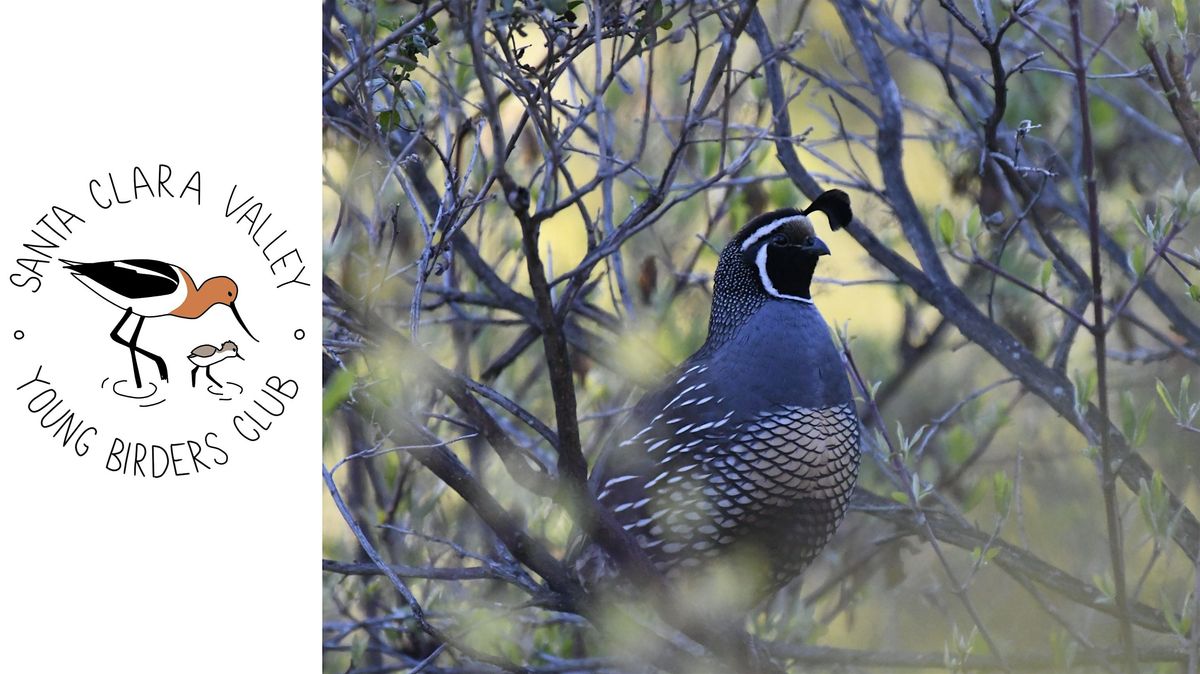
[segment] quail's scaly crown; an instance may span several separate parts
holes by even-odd
[[[753,219],[729,242],[721,253],[715,275],[712,311],[707,346],[711,348],[722,342],[766,302],[775,299],[812,305],[809,288],[818,258],[829,253],[828,247],[816,236],[808,214],[818,210],[825,213],[833,230],[848,226],[853,216],[848,195],[837,189],[821,193],[806,210],[782,209],[760,215]]]

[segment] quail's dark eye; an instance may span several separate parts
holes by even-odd
[[[233,297],[233,293],[230,291],[226,294],[230,297]]]
[[[772,245],[777,245],[779,246],[786,245],[788,241],[786,235],[781,233],[777,233],[771,237],[770,241]]]

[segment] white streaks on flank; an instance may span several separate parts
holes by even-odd
[[[610,488],[615,485],[627,481],[634,479],[639,476],[635,475],[625,475],[623,476],[616,477],[607,481],[604,486],[606,488]]]
[[[669,475],[670,471],[664,471],[652,480],[645,484],[645,488],[649,489],[655,485],[664,478]]]
[[[668,441],[669,438],[664,438],[659,440],[647,448],[646,452],[652,452],[657,449],[661,446]]]
[[[687,387],[683,390],[677,395],[671,401],[667,403],[666,408],[670,408],[681,397],[694,390],[696,387],[695,385]]]
[[[650,424],[642,429],[627,441],[625,443],[621,443],[622,446],[635,440],[639,437],[652,429],[654,423],[661,419],[663,415],[660,413],[655,416],[650,422]]]

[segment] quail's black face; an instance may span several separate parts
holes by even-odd
[[[783,209],[763,214],[750,221],[727,246],[718,265],[717,276],[717,292],[725,289],[746,291],[751,284],[760,292],[775,298],[811,303],[810,285],[819,257],[831,254],[824,242],[816,236],[808,214],[819,210],[827,215],[832,229],[836,230],[848,225],[853,218],[848,195],[840,190],[831,190],[820,194],[806,210]]]
[[[775,298],[811,302],[810,285],[819,257],[830,254],[829,248],[815,235],[811,221],[802,212],[792,209],[785,209],[761,215],[751,221],[729,245],[737,254],[724,256],[723,264],[735,264],[744,268],[739,277],[756,280],[761,291]]]

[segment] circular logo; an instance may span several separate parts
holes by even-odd
[[[230,176],[211,175],[194,167],[160,163],[109,171],[65,187],[58,198],[34,218],[13,257],[8,282],[17,295],[7,379],[19,407],[12,422],[30,426],[45,447],[69,453],[115,475],[154,479],[204,474],[234,463],[239,451],[262,444],[295,413],[308,338],[302,326],[303,304],[319,271],[285,213],[276,214],[269,199]]]

